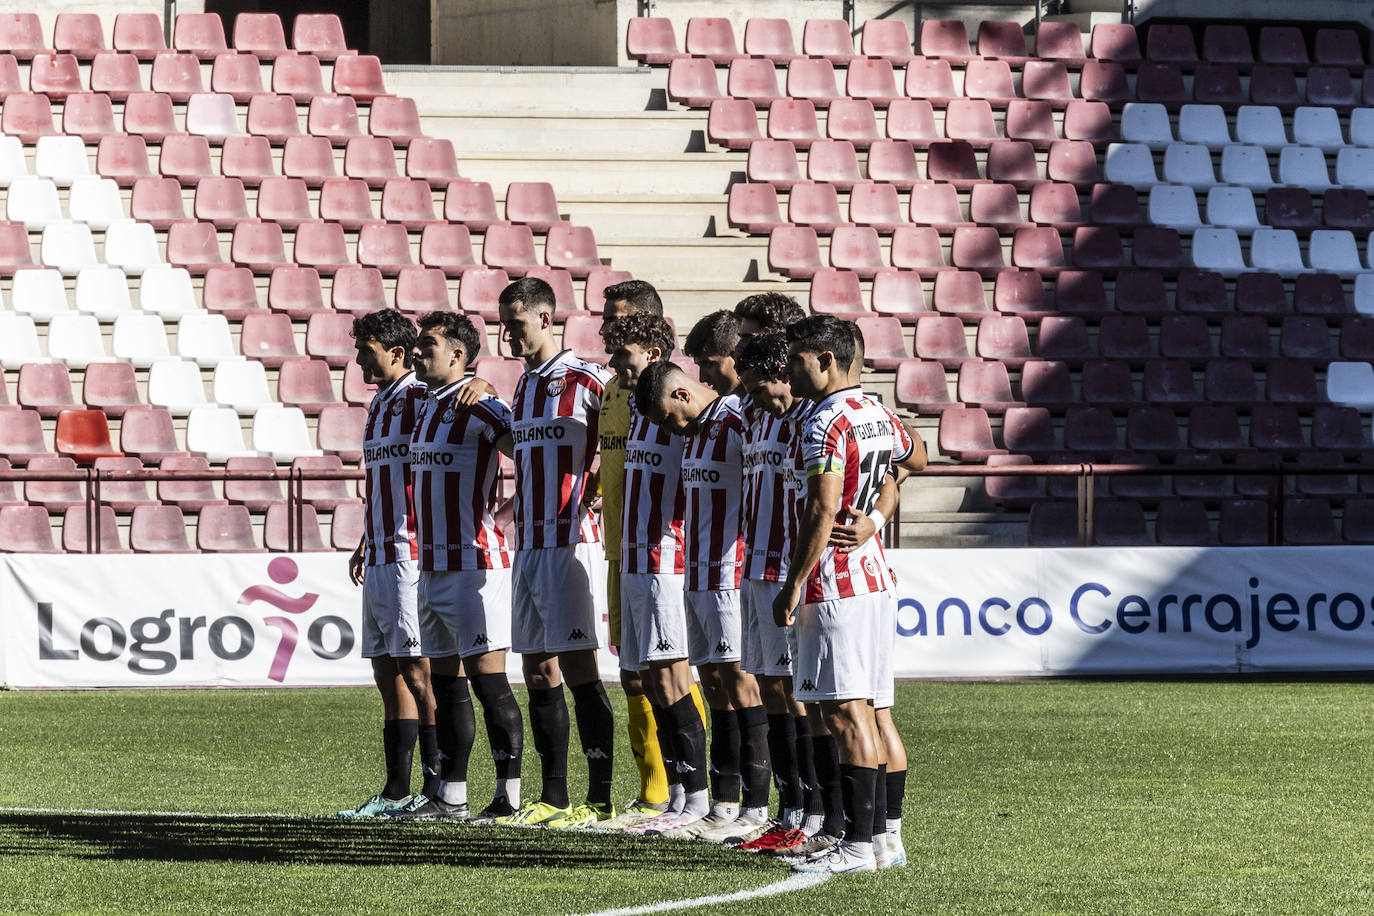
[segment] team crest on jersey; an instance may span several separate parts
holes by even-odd
[[[404,411],[404,402],[398,399],[392,402],[388,408],[388,413],[394,416],[398,416]]]
[[[712,440],[718,438],[722,430],[723,424],[719,422],[712,422],[707,425],[706,433],[708,438]]]
[[[565,387],[565,381],[561,378],[554,378],[547,383],[546,390],[548,395],[552,397],[556,397],[564,391]]]
[[[877,572],[876,564],[871,556],[865,556],[862,561],[862,566],[866,574],[871,577],[876,576]]]
[[[441,419],[445,424],[453,423],[456,419],[459,413],[456,404],[450,404],[443,413]]]

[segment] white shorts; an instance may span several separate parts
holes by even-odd
[[[423,642],[426,647],[446,641],[461,658],[511,648],[510,601],[510,569],[475,569],[449,571],[422,571],[419,578],[418,601]]]
[[[786,629],[775,625],[773,615],[773,601],[782,589],[782,582],[759,580],[744,580],[741,592],[742,668],[746,673],[775,677],[791,677],[792,654],[788,642]]]
[[[884,599],[880,620],[874,630],[873,668],[874,678],[874,707],[879,709],[893,707],[895,699],[895,685],[893,661],[893,647],[897,637],[896,628],[897,596],[894,590],[883,593]]]
[[[417,599],[418,565],[414,560],[404,559],[393,563],[367,566],[364,571],[363,585],[361,655],[365,658],[389,657],[412,658],[427,654],[422,647],[421,629],[418,622]]]
[[[874,699],[876,685],[874,647],[890,598],[885,592],[800,605],[795,614],[794,691],[798,701],[811,703],[833,700]]]
[[[648,669],[650,661],[673,661],[688,658],[688,639],[682,574],[621,573],[621,644],[620,665],[623,670],[642,671]]]
[[[599,635],[605,612],[605,564],[600,544],[579,543],[572,545],[516,551],[512,573],[512,649],[521,654],[553,653],[602,647]]]
[[[685,599],[688,645],[688,661],[693,665],[739,662],[741,658],[740,590],[724,590],[690,591],[685,593]]]

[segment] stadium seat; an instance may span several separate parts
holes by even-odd
[[[73,390],[70,374],[66,365],[58,363],[29,363],[20,368],[16,393],[16,401],[19,406],[37,411],[41,417],[52,418],[65,409],[78,406]]]
[[[321,450],[313,447],[303,411],[297,406],[274,404],[259,408],[253,415],[252,442],[254,450],[269,455],[278,463],[288,463],[305,456],[321,456]]]
[[[761,138],[755,106],[752,102],[738,99],[716,99],[711,102],[707,123],[707,136],[710,141],[730,149],[745,149],[753,141]],[[774,107],[780,104],[796,103],[791,100],[779,100],[770,105],[770,124]],[[812,118],[814,127],[814,108]]]
[[[157,360],[149,369],[147,388],[149,404],[166,410],[174,416],[186,416],[193,408],[208,404],[199,367],[191,360],[175,358]]]
[[[91,409],[69,408],[58,412],[54,442],[56,454],[70,456],[79,463],[92,463],[96,458],[110,456],[121,457],[122,453],[113,447],[108,421],[103,411]]]
[[[845,92],[850,98],[867,100],[877,107],[885,107],[891,100],[904,97],[897,85],[891,61],[884,59],[861,58],[851,62],[847,70]]]
[[[173,34],[173,48],[190,52],[204,60],[211,60],[228,49],[222,22],[217,13],[203,13],[199,14],[183,13],[176,16]]]
[[[1004,105],[1018,96],[1013,84],[1011,70],[1005,60],[980,60],[975,58],[969,61],[965,69],[964,94],[968,99],[981,99]]]
[[[147,481],[139,480],[103,480],[100,492],[100,501],[116,513],[123,514],[131,513],[137,506],[155,504],[157,501],[150,491]],[[105,457],[95,459],[94,465],[95,471],[103,477],[105,472],[130,471],[141,471],[144,465],[138,457]]]
[[[63,362],[73,369],[84,369],[89,363],[108,359],[99,323],[94,316],[67,311],[54,314],[48,323],[48,354],[51,359]],[[14,361],[38,361],[37,342],[31,317],[26,315],[12,315],[7,325],[0,321],[0,328],[15,335],[7,343],[7,347],[0,356],[8,369]]]
[[[1095,60],[1085,62],[1080,76],[1079,93],[1083,100],[1104,103],[1115,106],[1133,99],[1134,95],[1130,89],[1125,71],[1120,62]]]
[[[70,307],[67,298],[62,274],[55,270],[24,270],[14,276],[11,298],[13,309],[16,313],[28,315],[42,321],[50,319],[55,315],[69,311]],[[49,228],[67,228],[64,224],[58,223]],[[86,240],[89,246],[89,236]]]
[[[102,138],[97,149],[96,170],[102,178],[112,180],[122,187],[132,186],[139,178],[154,174],[149,167],[145,140],[138,136],[116,135]],[[4,155],[0,152],[0,161],[4,161]],[[6,138],[18,143],[17,138]]]
[[[214,60],[211,72],[210,91],[230,95],[237,104],[247,104],[254,95],[265,92],[262,78],[260,61],[256,55],[249,53],[231,53],[220,54]]]
[[[302,476],[301,497],[317,510],[335,511],[340,505],[352,502],[353,498],[350,494],[351,482],[343,479],[311,479],[310,475],[321,472],[343,472],[345,468],[338,456],[310,455],[294,458],[291,463],[292,472],[300,472]]]
[[[726,93],[733,98],[750,102],[758,107],[765,107],[771,102],[784,96],[778,84],[776,67],[773,61],[764,59],[739,58],[730,62],[726,85]]]
[[[263,179],[257,194],[257,219],[266,223],[275,224],[284,230],[297,228],[300,223],[314,219],[306,181],[300,178],[271,176]],[[216,223],[218,228],[231,230],[249,215],[245,212],[240,216]],[[328,219],[323,213],[326,203],[333,207],[333,199],[328,199],[322,187],[320,198],[321,215]],[[206,219],[205,215],[197,211],[197,218]],[[325,179],[327,183],[341,179]],[[244,201],[245,211],[247,205],[245,196]],[[225,179],[233,182],[238,179]]]
[[[351,332],[353,318],[349,315],[330,312],[316,312],[309,316],[305,337],[305,354],[314,358],[322,359],[334,368],[342,367],[354,358],[355,347]]]
[[[383,220],[401,223],[407,230],[420,231],[425,225],[436,221],[433,203],[433,196],[428,182],[416,179],[396,178],[388,181],[384,187],[381,202],[381,216]]]
[[[242,553],[261,552],[254,535],[252,521],[247,507],[239,505],[206,505],[198,514],[196,537],[196,549],[201,552],[218,553]]]
[[[404,267],[412,264],[408,234],[404,226],[394,223],[372,222],[360,226],[357,245],[357,260],[360,265],[379,268],[384,276],[393,277]],[[329,245],[318,256],[312,251],[301,257],[301,230],[297,234],[297,262],[313,264],[323,273],[332,268],[331,261],[339,267],[346,266],[349,260],[341,225],[326,222],[314,224],[304,224],[300,229],[309,229]]]
[[[428,138],[415,138],[406,149],[405,173],[408,178],[427,181],[434,190],[445,188],[449,182],[460,179],[456,155],[451,141],[446,139]],[[390,140],[383,138],[356,138],[370,140],[377,144],[394,149]],[[344,173],[350,177],[355,177],[350,173],[346,146]],[[394,169],[394,152],[392,161]]]
[[[727,203],[727,221],[729,226],[753,234],[767,233],[774,227],[785,223],[780,211],[776,189],[770,183],[738,182],[730,186]],[[851,215],[854,209],[851,201]]]
[[[185,119],[186,129],[190,134],[205,136],[212,144],[221,145],[229,137],[240,136],[245,133],[239,125],[233,97],[227,94],[215,93],[193,93],[188,102]]]
[[[940,452],[961,461],[980,461],[1004,451],[995,445],[987,412],[984,408],[956,406],[946,409],[940,414],[937,438],[937,445]]]
[[[38,505],[51,513],[61,513],[72,507],[83,505],[86,499],[86,482],[80,479],[58,479],[40,480],[32,479],[24,482],[22,490],[23,496],[28,503]],[[78,471],[77,463],[72,457],[52,455],[36,455],[29,459],[27,467],[29,471],[68,473]]]
[[[298,53],[311,54],[323,60],[333,60],[342,55],[350,53],[347,47],[341,22],[337,14],[300,14],[295,17],[292,34],[292,46]]]
[[[361,101],[371,101],[380,96],[387,95],[381,62],[375,55],[359,54],[341,55],[334,63],[332,78],[332,91],[342,95],[350,95]]]
[[[898,404],[922,413],[938,413],[960,405],[951,399],[944,367],[936,362],[908,359],[898,365],[895,381],[894,394]]]
[[[233,230],[230,253],[230,258],[233,263],[250,269],[259,274],[270,273],[275,266],[288,263],[282,227],[276,223],[257,220],[245,220],[236,224]],[[297,248],[301,246],[300,232],[298,228],[296,239]],[[342,235],[342,227],[336,227]]]
[[[279,371],[276,399],[285,405],[300,408],[311,414],[317,414],[321,408],[338,401],[333,386],[328,363],[307,357],[295,357],[283,361]]]
[[[415,139],[423,138],[424,134],[415,101],[411,98],[390,96],[382,96],[373,100],[370,109],[368,121],[369,135],[389,138],[398,148],[405,148]]]
[[[874,182],[892,186],[898,189],[907,189],[920,179],[914,148],[909,141],[880,139],[873,142],[868,152],[867,169],[869,178]]]
[[[245,447],[238,413],[232,407],[208,405],[192,409],[188,416],[186,430],[186,444],[190,451],[204,454],[211,463],[220,464],[232,457],[251,456],[253,451]]]
[[[952,69],[949,61],[936,59],[922,59],[918,58],[911,61],[906,68],[903,85],[906,95],[911,99],[924,100],[929,106],[944,107],[950,101],[960,96],[954,86]]]
[[[148,368],[154,361],[170,356],[166,334],[162,320],[155,315],[132,312],[116,317],[112,338],[112,354],[115,358],[129,361],[137,368]]]
[[[860,277],[869,278],[887,267],[881,251],[877,230],[872,227],[854,227],[843,226],[835,228],[830,240],[829,255],[831,267],[855,273]]]
[[[381,188],[391,179],[399,177],[396,162],[394,145],[385,138],[357,137],[350,140],[345,148],[343,172],[346,177],[364,180],[372,188]],[[408,175],[411,156],[415,151],[428,149],[424,144],[413,144],[407,155]],[[410,177],[427,177],[423,175],[413,175]],[[448,186],[446,182],[438,186]],[[435,143],[448,141],[431,141]]]
[[[192,312],[180,317],[177,325],[176,350],[183,358],[192,360],[204,368],[213,368],[222,360],[240,358],[230,339],[228,320],[224,314],[213,314],[202,312]]]
[[[345,95],[312,95],[309,100],[309,108],[307,116],[307,130],[309,134],[326,139],[334,146],[344,146],[349,138],[362,135],[359,118],[357,103],[353,97]]]
[[[233,47],[239,51],[254,54],[264,60],[270,60],[288,53],[281,18],[275,13],[252,13],[240,12],[234,17],[233,36]]]
[[[286,138],[282,158],[282,174],[287,177],[303,179],[309,187],[320,187],[326,179],[337,177],[332,147],[326,138],[300,136]]]
[[[133,551],[122,546],[115,510],[108,506],[101,506],[99,513],[99,540],[95,549],[90,548],[90,539],[97,525],[89,517],[86,505],[68,507],[63,515],[62,536],[62,549],[68,553],[126,554]]]
[[[158,52],[153,61],[149,83],[152,92],[167,95],[174,103],[185,104],[193,93],[203,92],[205,88],[198,59],[194,54],[171,51]]]
[[[88,365],[83,375],[82,400],[88,407],[102,410],[109,416],[119,418],[129,408],[142,403],[136,378],[132,365],[121,362],[93,362]]]
[[[288,515],[294,510],[285,504],[268,507],[264,524],[264,544],[269,551],[285,551],[295,549],[309,552],[330,550],[323,540],[315,507],[307,503],[295,509],[300,515],[293,521],[298,528],[295,532],[295,543],[291,540],[292,522]]]
[[[462,223],[471,230],[483,231],[493,225],[505,225],[498,213],[493,192],[488,183],[465,180],[461,180],[448,183],[445,193],[444,220]]]
[[[192,547],[188,541],[185,516],[181,505],[147,505],[134,508],[130,523],[129,536],[130,548],[137,553],[193,553]],[[173,486],[183,487],[196,482],[176,482]],[[159,482],[160,495],[165,482]],[[204,507],[203,503],[190,511]]]
[[[127,218],[118,185],[112,180],[91,176],[75,180],[69,192],[68,210],[72,220],[95,230],[105,230],[112,223]]]
[[[669,63],[680,54],[672,21],[665,17],[634,17],[629,20],[627,29],[626,44],[627,55],[648,64],[664,64]],[[748,31],[746,25],[746,44],[748,40]]]
[[[684,45],[687,55],[706,58],[713,64],[726,65],[740,56],[731,21],[725,18],[693,17],[688,20]]]
[[[284,314],[269,312],[249,313],[243,317],[240,336],[240,348],[243,356],[259,362],[270,368],[277,368],[287,358],[299,356],[290,317]]]
[[[344,404],[326,405],[319,414],[317,425],[317,445],[325,452],[338,455],[346,463],[355,463],[361,460],[363,427],[366,420],[366,408]]]
[[[186,216],[180,182],[173,178],[150,177],[137,180],[133,187],[130,208],[132,219],[150,224],[154,229],[166,229],[175,221],[184,220]]]
[[[352,312],[370,311],[386,307],[387,303],[382,271],[376,268],[357,265],[342,265],[334,275],[331,285],[331,306],[335,311]]]
[[[414,266],[402,268],[397,276],[395,292],[395,306],[398,310],[412,315],[453,308],[445,274],[441,269]],[[566,314],[566,310],[574,308],[571,276],[564,271],[551,272],[546,279],[551,281],[551,285],[558,284],[555,288],[556,297],[561,295],[562,301],[557,303],[557,312]],[[534,276],[537,270],[532,268],[527,275]]]
[[[47,510],[40,506],[24,506],[6,505],[0,508],[0,552],[13,553],[61,553],[61,549],[53,541],[50,518]]]
[[[449,223],[427,225],[420,236],[419,257],[421,265],[442,269],[447,276],[460,276],[466,271],[477,266],[467,225]]]
[[[503,268],[508,274],[518,277],[522,276],[527,268],[539,264],[534,245],[533,233],[528,226],[488,225],[483,245],[483,261],[487,266]]]
[[[237,358],[223,358],[215,366],[213,376],[212,400],[219,405],[232,408],[241,415],[251,415],[260,407],[275,403],[269,389],[264,363],[255,359]]]

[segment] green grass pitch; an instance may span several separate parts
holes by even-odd
[[[1370,685],[1361,682],[1000,682],[899,684],[897,715],[911,755],[904,830],[910,866],[874,875],[845,876],[789,895],[696,909],[696,913],[1362,913],[1374,910]],[[774,861],[704,845],[645,839],[423,824],[401,825],[302,819],[358,804],[380,784],[378,700],[369,690],[332,690],[0,693],[0,806],[150,813],[52,814],[0,811],[0,911],[26,913],[282,913],[445,912],[576,913],[732,892],[768,885],[788,873]],[[480,727],[469,792],[479,807],[491,792],[492,776]],[[637,784],[626,755],[617,772],[616,799],[633,796]],[[538,763],[531,750],[524,772],[527,795],[537,788]],[[574,753],[571,786],[581,782]],[[205,812],[193,818],[156,812]]]

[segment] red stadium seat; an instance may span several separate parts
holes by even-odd
[[[18,136],[25,144],[34,144],[39,137],[56,134],[51,106],[46,96],[32,93],[12,92],[5,97],[0,117],[0,131]]]
[[[522,276],[527,268],[538,264],[532,232],[528,226],[492,225],[487,228],[483,246],[483,262],[490,267],[500,267],[513,276]]]
[[[859,274],[853,271],[829,268],[818,271],[811,279],[809,303],[812,314],[826,314],[844,317],[856,316],[867,311],[864,306],[860,286]]]
[[[173,178],[141,178],[134,184],[129,211],[134,219],[149,223],[158,229],[167,229],[174,221],[186,219],[180,183]]]
[[[267,298],[269,309],[280,311],[296,319],[308,319],[317,313],[327,310],[322,293],[319,273],[313,268],[290,265],[275,268],[271,273],[268,288]]]
[[[920,36],[920,54],[926,57],[944,58],[957,62],[967,61],[972,55],[966,29],[962,21],[956,20],[926,20],[921,23]]]
[[[952,265],[945,259],[942,241],[937,228],[925,226],[901,226],[893,233],[890,254],[892,267],[913,270],[928,274],[947,268]]]
[[[940,414],[937,438],[939,451],[960,461],[979,461],[1004,451],[995,445],[987,412],[983,408],[961,406],[947,409]]]
[[[903,140],[879,139],[873,142],[869,149],[867,164],[869,178],[875,182],[879,182],[903,189],[908,188],[920,179],[913,143]],[[890,126],[894,111],[890,107],[888,117]]]
[[[779,226],[770,232],[768,250],[768,266],[770,270],[798,279],[809,278],[822,266],[817,236],[814,229],[807,227]]]
[[[545,261],[548,266],[568,270],[574,277],[583,278],[593,268],[602,265],[591,228],[558,223],[550,227],[545,246]]]
[[[100,494],[101,502],[114,512],[124,514],[132,512],[137,506],[154,504],[158,501],[152,494],[146,481],[138,480],[107,480],[102,483]],[[95,462],[95,470],[102,474],[109,471],[137,471],[143,468],[142,460],[135,457],[120,457],[116,458],[98,458]]]
[[[267,510],[264,525],[264,544],[269,551],[284,551],[297,549],[309,552],[330,550],[323,540],[315,506],[307,504],[294,509],[284,504],[271,506]],[[298,526],[294,544],[290,536],[294,526]],[[296,520],[289,517],[292,511],[300,513]]]
[[[357,104],[353,97],[344,95],[316,95],[310,99],[307,121],[307,130],[311,135],[324,138],[335,146],[344,146],[350,138],[362,135],[360,125]]]
[[[47,48],[39,18],[35,13],[11,13],[0,18],[0,50],[10,53],[22,60],[29,60]]]
[[[305,349],[306,355],[323,360],[334,368],[342,367],[355,357],[355,345],[351,332],[353,319],[351,315],[325,311],[316,311],[309,315],[305,337]]]
[[[792,143],[785,141],[763,140],[750,145],[746,167],[746,174],[750,182],[766,182],[781,188],[787,188],[802,178],[797,161],[795,148]]]
[[[600,314],[604,307],[604,290],[609,286],[632,279],[632,275],[628,272],[603,267],[591,269],[584,283],[584,305],[589,312]]]
[[[512,182],[508,185],[505,203],[506,217],[510,222],[528,225],[535,232],[547,232],[553,225],[562,222],[557,199],[551,184],[544,182]]]
[[[946,316],[925,316],[917,320],[914,343],[914,353],[917,358],[937,361],[949,368],[955,368],[970,357],[962,321],[958,317]]]
[[[873,280],[871,296],[873,312],[890,315],[906,323],[914,322],[922,315],[928,312],[920,274],[889,268],[878,271]]]
[[[100,457],[112,456],[120,458],[124,454],[113,447],[108,421],[103,411],[82,409],[66,409],[58,413],[55,437],[55,449],[58,454],[72,457],[80,463],[89,463]]]
[[[881,233],[891,232],[906,222],[899,199],[897,185],[872,181],[859,181],[850,189],[849,210],[849,222],[872,227]]]
[[[299,456],[292,461],[291,469],[302,473],[301,496],[316,510],[333,511],[341,504],[352,502],[353,498],[350,494],[352,481],[341,479],[310,479],[310,474],[320,472],[338,472],[344,470],[343,463],[337,456]]]
[[[860,277],[869,278],[888,266],[882,255],[877,230],[872,227],[859,227],[839,226],[834,229],[829,248],[829,259],[832,267],[854,272]],[[820,227],[814,227],[819,233]]]
[[[847,71],[846,86],[846,95],[852,98],[868,100],[877,107],[886,107],[889,102],[904,97],[896,83],[892,63],[884,59],[857,59],[851,63]]]
[[[855,320],[865,340],[865,364],[880,370],[894,370],[908,355],[901,323],[895,318],[889,316],[861,315]]]
[[[138,384],[132,364],[125,362],[93,362],[88,365],[83,375],[82,400],[88,407],[101,410],[111,417],[121,417],[128,408],[141,403]]]
[[[679,57],[672,61],[669,71],[667,89],[669,99],[693,107],[707,107],[713,100],[724,97],[720,89],[715,67],[711,61],[699,58]]]
[[[982,276],[975,270],[947,270],[935,274],[933,297],[934,308],[943,314],[953,314],[973,320],[986,319],[988,309]],[[1024,336],[1024,325],[1022,325],[1022,336]],[[982,328],[980,323],[980,342]]]
[[[217,174],[211,162],[209,142],[207,137],[187,134],[173,134],[164,138],[161,144],[158,162],[158,172],[175,183],[194,186],[203,179]],[[135,196],[140,183],[135,182]]]
[[[309,187],[320,187],[326,179],[337,177],[331,144],[326,138],[299,136],[287,138],[282,157],[282,174],[288,177],[303,179]]]
[[[751,233],[766,233],[776,226],[784,224],[775,187],[766,183],[740,182],[730,186],[727,204],[727,221],[730,226]]]
[[[1018,366],[1031,357],[1032,351],[1024,319],[1019,316],[996,315],[984,318],[978,325],[978,331],[975,343],[975,354],[985,359],[995,360],[1005,365]]]
[[[103,29],[98,13],[57,13],[53,35],[53,47],[59,52],[71,53],[81,60],[88,61],[107,48]]]
[[[194,275],[204,275],[207,270],[224,262],[214,224],[187,220],[174,223],[168,228],[166,256],[169,263],[185,268]]]
[[[862,54],[868,57],[879,57],[887,59],[895,65],[905,64],[915,56],[911,36],[905,22],[899,19],[875,19],[868,19],[861,28],[860,47]]]

